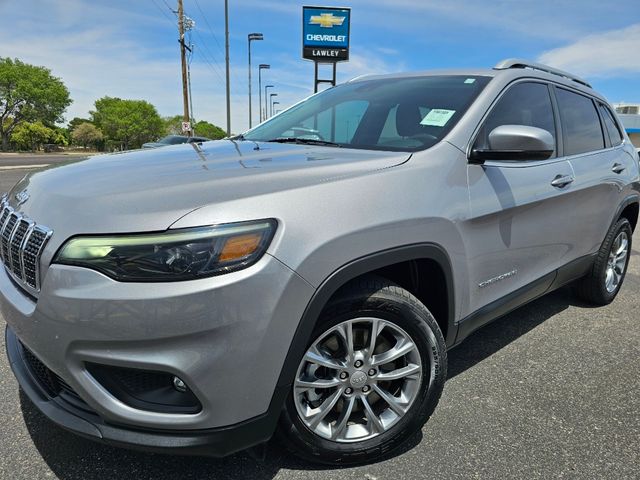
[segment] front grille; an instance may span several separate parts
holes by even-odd
[[[29,291],[37,293],[40,289],[40,257],[52,231],[46,227],[38,225],[11,207],[5,194],[0,200],[0,262],[3,263],[8,273]]]

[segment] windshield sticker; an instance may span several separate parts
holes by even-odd
[[[476,79],[474,78],[468,78],[463,82],[466,84],[470,84],[474,83]]]
[[[430,126],[444,127],[454,114],[455,114],[456,110],[436,109],[432,109],[423,119],[420,123],[421,125]]]

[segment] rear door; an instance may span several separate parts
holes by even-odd
[[[620,194],[625,184],[631,182],[630,176],[634,170],[631,157],[624,152],[623,139],[618,126],[607,107],[601,102],[578,92],[560,87],[554,88],[562,126],[564,149],[564,154],[571,164],[575,174],[573,187],[579,207],[573,213],[567,225],[572,231],[572,247],[575,251],[575,256],[580,257],[596,252],[603,241],[620,201]]]
[[[552,281],[555,269],[575,258],[572,248],[573,233],[566,230],[566,224],[578,207],[577,199],[573,194],[573,171],[570,163],[558,155],[558,140],[560,133],[553,108],[550,86],[543,82],[525,81],[511,85],[496,102],[485,119],[474,142],[474,147],[485,148],[489,133],[500,125],[524,125],[537,127],[550,131],[556,141],[556,150],[550,159],[541,161],[495,160],[468,166],[468,179],[471,217],[464,225],[464,235],[470,266],[470,312],[474,312],[494,301],[503,298],[521,288],[534,286],[539,295],[543,293]]]

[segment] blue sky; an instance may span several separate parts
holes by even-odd
[[[338,65],[339,82],[360,74],[456,67],[489,67],[506,57],[521,57],[544,62],[585,77],[611,101],[640,101],[640,9],[636,0],[615,2],[544,0],[496,1],[448,0],[351,0],[336,5],[352,7],[351,61]],[[68,85],[74,100],[65,117],[86,116],[97,98],[106,95],[149,100],[165,116],[181,113],[180,71],[175,17],[167,5],[175,7],[175,0],[21,0],[0,0],[0,56],[16,57],[30,63],[47,66]],[[275,84],[281,106],[288,106],[312,93],[313,63],[301,59],[301,6],[308,3],[288,0],[229,0],[230,12],[232,83],[232,128],[236,133],[248,127],[247,33],[262,32],[266,40],[252,44],[253,63],[271,63],[272,69],[265,74],[265,81]],[[191,38],[196,47],[192,65],[194,115],[225,127],[224,66],[224,0],[185,0],[185,13],[197,22]],[[254,70],[254,113],[257,118],[257,76]]]

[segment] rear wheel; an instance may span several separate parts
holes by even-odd
[[[301,360],[280,423],[281,438],[298,454],[315,462],[352,464],[369,461],[395,449],[421,428],[433,411],[440,397],[446,376],[446,350],[443,336],[435,320],[426,307],[406,290],[379,277],[367,277],[349,286],[325,309],[304,356]]]
[[[632,228],[627,218],[621,218],[609,231],[597,255],[593,265],[588,274],[576,284],[578,294],[583,300],[596,305],[607,305],[615,299],[623,283],[629,262],[632,242]]]

